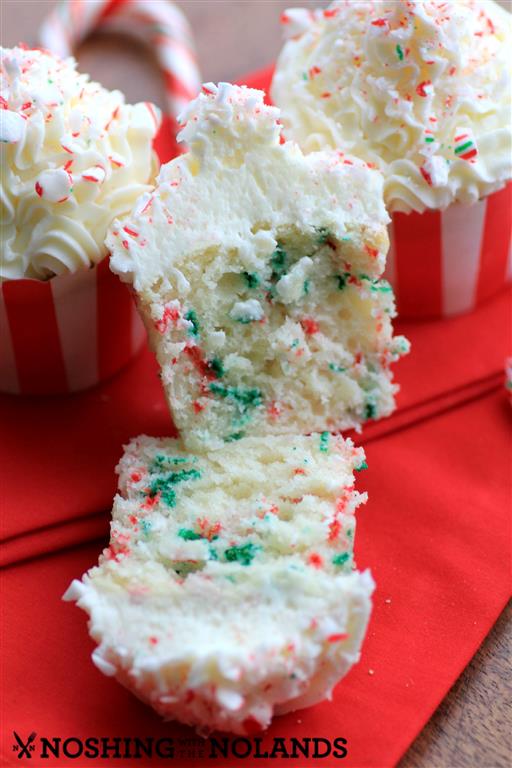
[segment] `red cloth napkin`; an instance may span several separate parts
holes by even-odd
[[[371,494],[368,507],[360,512],[356,550],[359,567],[371,567],[378,584],[374,611],[361,662],[336,691],[334,702],[277,719],[265,739],[267,745],[274,736],[347,737],[349,754],[345,765],[382,767],[394,764],[432,713],[494,622],[509,594],[509,490],[505,481],[511,412],[502,387],[504,359],[509,351],[510,292],[504,292],[468,316],[437,322],[405,324],[397,329],[411,339],[414,351],[394,368],[401,387],[398,412],[387,420],[366,426],[358,441],[366,445],[370,469],[358,483]],[[190,731],[176,724],[165,724],[113,681],[103,677],[90,663],[84,615],[59,600],[69,582],[97,560],[100,542],[27,562],[31,558],[106,535],[115,480],[114,469],[125,441],[142,431],[153,435],[172,434],[172,425],[166,409],[153,358],[147,350],[115,378],[88,392],[63,398],[0,397],[0,416],[3,433],[0,456],[3,471],[3,562],[12,564],[3,574],[7,604],[5,610],[5,706],[2,754],[6,765],[20,765],[12,749],[12,730],[27,738],[32,731],[49,736],[175,735],[177,752]],[[185,761],[175,758],[173,765],[209,765],[203,757]],[[293,760],[295,765],[331,765],[330,760]],[[122,760],[123,766],[150,764],[142,760]],[[267,85],[268,75],[252,80],[251,85]],[[78,761],[53,760],[51,764],[78,765]],[[222,766],[238,765],[240,761],[222,760]]]
[[[361,660],[336,690],[333,701],[275,719],[263,741],[268,748],[274,737],[345,737],[348,742],[348,756],[342,764],[359,768],[384,768],[395,764],[468,662],[496,618],[509,595],[509,497],[505,482],[512,412],[501,392],[495,392],[415,426],[374,440],[367,448],[370,469],[362,475],[358,486],[369,490],[370,501],[359,513],[356,553],[359,568],[371,567],[378,586],[374,600],[374,609]],[[14,729],[24,740],[34,730],[36,751],[41,736],[79,737],[98,736],[174,737],[177,757],[169,764],[178,766],[255,765],[266,761],[180,759],[183,740],[194,736],[191,730],[175,723],[166,723],[113,680],[105,677],[89,662],[93,643],[87,638],[85,613],[59,599],[71,580],[96,562],[100,544],[94,544],[7,568],[3,576],[5,638],[4,701],[2,755],[6,765],[20,765],[12,749]],[[303,766],[334,766],[338,760],[291,759],[288,763]],[[159,760],[111,760],[124,767],[159,764]],[[89,761],[51,759],[48,765],[88,765]],[[111,765],[110,761],[90,761],[90,765]]]

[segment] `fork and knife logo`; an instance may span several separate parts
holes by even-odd
[[[17,750],[19,749],[17,757],[20,759],[24,757],[31,759],[32,755],[31,756],[30,750],[34,750],[33,745],[31,748],[32,742],[36,739],[36,732],[31,732],[26,742],[23,741],[17,733],[16,731],[12,731],[17,742],[17,744],[12,747]]]

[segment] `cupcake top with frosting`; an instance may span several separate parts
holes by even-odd
[[[23,278],[46,279],[87,267],[100,261],[106,254],[104,240],[108,226],[115,217],[128,212],[139,195],[149,188],[156,171],[156,161],[151,144],[160,124],[160,111],[150,103],[127,105],[121,92],[108,90],[76,71],[76,62],[71,58],[62,60],[46,51],[17,47],[12,49],[1,48],[0,83],[0,142],[1,164],[0,213],[0,280]]]
[[[456,201],[470,204],[503,186],[512,176],[511,84],[512,32],[511,15],[491,0],[338,0],[324,10],[310,11],[297,9],[285,12],[281,18],[288,38],[277,65],[272,88],[272,99],[281,108],[285,134],[298,141],[307,152],[330,146],[357,155],[380,168],[385,176],[384,196],[390,212],[444,208]]]

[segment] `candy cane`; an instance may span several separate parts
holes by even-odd
[[[98,29],[112,28],[122,22],[132,34],[143,34],[145,40],[155,52],[161,69],[164,75],[168,112],[173,118],[177,117],[187,103],[199,93],[201,81],[189,24],[183,13],[172,3],[165,0],[61,0],[42,25],[39,37],[42,46],[63,58],[72,55],[75,48],[93,32]]]

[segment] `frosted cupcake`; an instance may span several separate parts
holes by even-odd
[[[438,315],[466,311],[503,286],[509,276],[508,256],[510,239],[510,188],[504,188],[512,176],[510,57],[512,36],[511,15],[491,0],[389,2],[378,0],[371,2],[335,2],[323,11],[288,11],[281,18],[290,37],[280,56],[272,87],[272,98],[282,111],[285,129],[307,152],[330,146],[357,155],[380,168],[385,177],[384,194],[388,211],[394,215],[389,274],[397,289],[399,306],[405,314]]]
[[[161,121],[158,109],[149,103],[127,105],[120,91],[109,91],[77,71],[74,59],[61,60],[46,51],[18,48],[1,50],[0,113],[1,190],[0,335],[1,352],[0,387],[3,391],[42,392],[74,391],[94,384],[124,364],[140,346],[143,336],[128,293],[109,273],[104,242],[107,228],[114,217],[128,211],[153,180],[157,167],[151,144]]]

